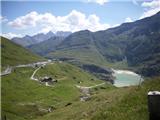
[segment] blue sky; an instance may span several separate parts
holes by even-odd
[[[156,0],[141,1],[137,0],[71,0],[51,0],[47,1],[39,0],[40,1],[21,0],[17,1],[13,0],[7,1],[3,0],[1,3],[1,10],[2,32],[1,34],[9,38],[17,36],[23,36],[27,34],[31,35],[42,32],[46,33],[49,31],[57,32],[55,31],[71,31],[73,32],[81,30],[88,29],[92,31],[104,30],[121,24],[125,22],[132,22],[152,15],[159,11],[160,11],[160,1]]]

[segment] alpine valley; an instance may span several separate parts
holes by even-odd
[[[147,92],[151,90],[160,91],[160,11],[158,13],[150,17],[138,20],[134,22],[124,23],[116,27],[101,31],[93,32],[86,30],[75,32],[63,31],[59,31],[55,33],[51,31],[45,34],[41,33],[32,36],[28,35],[21,37],[15,37],[10,40],[4,37],[1,37],[1,92],[2,120],[126,120],[145,120],[149,119],[147,103]],[[114,75],[115,71],[120,69],[126,71],[133,71],[128,73],[141,76],[139,77],[144,81],[140,81],[139,84],[120,87],[114,85],[116,79]]]
[[[129,23],[125,23],[117,27],[102,31],[95,32],[91,32],[87,30],[76,32],[72,34],[69,32],[58,32],[55,34],[49,31],[45,36],[43,33],[36,35],[32,36],[29,40],[27,38],[30,36],[26,36],[22,38],[13,38],[12,41],[24,46],[30,50],[35,53],[51,59],[58,59],[68,61],[72,61],[72,63],[85,64],[93,64],[98,66],[115,67],[122,67],[132,69],[141,74],[145,76],[154,76],[160,74],[160,34],[160,21],[159,23],[160,16],[160,12],[155,15],[135,22]],[[19,42],[21,41],[28,42],[29,46],[24,43]],[[32,40],[36,42],[30,44],[29,41]],[[117,66],[117,64],[124,65],[122,66]]]

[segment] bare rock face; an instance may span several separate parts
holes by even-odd
[[[110,68],[104,68],[94,65],[88,64],[84,64],[86,65],[82,65],[82,69],[83,69],[90,72],[100,79],[106,81],[110,82],[110,83],[114,84],[114,78],[113,74],[112,76],[113,72]]]

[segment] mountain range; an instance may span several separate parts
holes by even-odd
[[[123,120],[127,118],[127,120],[145,120],[149,119],[148,105],[147,102],[148,100],[147,95],[151,90],[160,91],[160,20],[160,12],[147,18],[130,23],[125,23],[117,27],[97,32],[93,32],[86,30],[73,33],[57,32],[55,35],[52,31],[45,34],[41,33],[33,36],[26,36],[22,38],[14,38],[11,40],[1,37],[1,71],[8,74],[1,74],[1,91],[2,120],[72,120],[70,119],[79,120],[83,119],[88,120]],[[118,88],[108,82],[113,82],[114,77],[113,70],[109,68],[124,69],[130,69],[144,76],[143,81],[139,80],[139,85],[127,86]],[[47,61],[44,57],[54,59],[44,63],[31,66],[21,64],[30,64],[34,62]],[[122,73],[122,80],[129,81],[130,77],[125,78]],[[128,74],[133,74],[130,70]],[[15,66],[20,65],[20,68]],[[145,78],[149,76],[150,78]]]
[[[130,67],[134,67],[134,69],[142,74],[147,76],[158,75],[160,70],[160,20],[160,12],[158,12],[158,13],[150,17],[146,18],[130,23],[125,23],[117,27],[102,31],[95,32],[91,32],[87,30],[77,32],[70,35],[61,43],[57,46],[53,52],[47,54],[48,57],[53,58],[57,57],[58,58],[71,58],[81,62],[87,63],[89,62],[93,64],[103,65],[107,62],[112,63],[114,63],[122,61],[127,61],[128,66]]]
[[[36,44],[30,45],[26,47],[31,50],[33,52],[40,55],[44,55],[55,50],[55,47],[61,43],[65,38],[64,36],[54,36],[48,39],[43,41]]]
[[[146,76],[151,76],[158,75],[160,70],[160,30],[160,11],[158,13],[150,17],[139,20],[129,23],[124,23],[118,27],[112,28],[105,30],[96,32],[92,32],[88,30],[85,30],[73,33],[67,32],[57,32],[56,34],[49,32],[46,34],[41,33],[34,36],[26,36],[22,38],[14,38],[11,40],[26,47],[35,53],[52,59],[60,59],[75,62],[79,64],[93,64],[99,66],[107,66],[111,64],[115,64],[118,63],[123,64],[125,63],[129,69],[133,69],[133,70]]]
[[[51,31],[49,31],[49,32],[45,34],[43,33],[39,33],[35,35],[31,36],[27,35],[21,38],[22,37],[15,37],[11,39],[12,41],[16,43],[25,47],[28,46],[35,44],[37,44],[44,41],[52,38],[53,37],[62,37],[60,36],[65,37],[66,37],[71,34],[71,32],[67,32],[59,31],[55,33],[54,33]]]

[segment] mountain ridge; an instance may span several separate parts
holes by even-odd
[[[23,37],[15,37],[11,39],[12,41],[24,47],[26,47],[32,45],[37,44],[41,42],[45,41],[53,37],[57,37],[55,36],[61,37],[59,36],[65,37],[69,35],[70,33],[71,35],[71,32],[59,31],[58,31],[55,33],[54,33],[51,31],[49,31],[49,32],[45,34],[43,33],[39,33],[32,36],[28,35],[27,35]]]
[[[117,27],[108,29],[106,30],[95,32],[91,32],[87,30],[76,32],[68,36],[62,43],[57,46],[55,50],[47,55],[47,56],[55,58],[55,57],[60,58],[67,57],[65,58],[70,58],[81,59],[80,56],[84,57],[88,55],[87,52],[80,52],[80,50],[87,49],[84,51],[88,51],[92,52],[96,49],[100,55],[101,56],[107,61],[112,63],[122,61],[126,59],[128,61],[128,65],[132,67],[139,66],[141,63],[140,68],[137,68],[137,72],[140,72],[145,75],[150,76],[157,74],[157,70],[150,73],[147,73],[143,72],[144,66],[150,66],[149,64],[152,60],[152,64],[157,63],[154,59],[150,60],[149,57],[156,56],[157,60],[160,52],[159,48],[160,42],[157,40],[160,39],[160,21],[159,23],[160,16],[160,12],[158,12],[158,13],[150,17],[145,18],[131,23],[125,23]],[[92,61],[93,56],[89,55],[85,62],[90,61]],[[77,50],[79,55],[72,54]],[[96,48],[94,49],[89,49],[91,48]],[[144,61],[147,60],[148,58],[148,61]],[[142,63],[145,62],[144,64]]]

